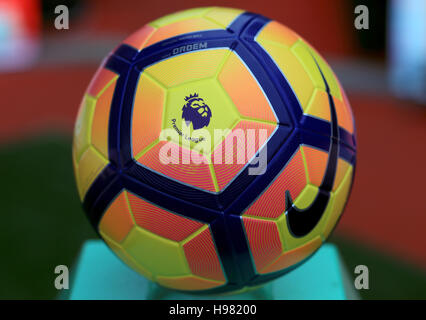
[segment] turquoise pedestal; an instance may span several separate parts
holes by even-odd
[[[183,300],[218,299],[239,299],[243,300],[256,299],[356,299],[358,294],[354,291],[353,282],[349,278],[340,260],[337,248],[331,244],[325,244],[305,263],[290,273],[267,284],[261,288],[250,292],[236,295],[205,296],[185,294],[163,288],[156,285],[138,274],[125,265],[120,259],[116,257],[102,240],[90,240],[85,243],[75,268],[70,271],[73,280],[70,286],[68,298],[81,300],[92,299],[96,300],[111,299],[172,299]]]

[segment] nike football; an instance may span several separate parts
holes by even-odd
[[[123,41],[104,61],[94,76],[83,98],[76,121],[73,146],[73,161],[79,195],[91,224],[114,252],[129,266],[147,278],[165,287],[195,292],[218,293],[259,286],[288,272],[307,260],[328,237],[341,215],[350,192],[356,160],[355,127],[350,105],[337,78],[322,57],[300,36],[285,26],[260,15],[229,8],[210,7],[187,10],[166,16],[147,24]]]

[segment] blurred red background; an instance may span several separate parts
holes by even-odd
[[[395,98],[389,92],[381,90],[365,92],[349,85],[346,89],[355,115],[358,139],[358,160],[355,182],[347,208],[336,230],[337,234],[363,242],[400,258],[426,267],[426,256],[424,232],[426,227],[425,176],[426,150],[423,143],[426,139],[426,109],[419,104]],[[134,0],[121,1],[105,0],[94,0],[81,3],[71,13],[70,30],[55,30],[52,22],[44,25],[43,42],[56,48],[67,43],[76,44],[64,61],[60,55],[49,58],[48,52],[42,52],[40,62],[30,70],[0,75],[0,91],[2,95],[2,116],[0,120],[0,142],[6,143],[41,130],[63,130],[70,134],[82,94],[103,57],[77,58],[88,44],[92,45],[101,40],[105,47],[105,54],[127,35],[153,19],[172,12],[196,6],[212,5],[212,1],[157,1],[145,2]],[[353,2],[336,0],[306,1],[236,1],[215,1],[214,5],[236,7],[259,13],[286,24],[304,37],[328,59],[333,67],[333,61],[371,61],[380,68],[385,68],[384,52],[368,52],[360,44],[357,31],[353,26]],[[343,76],[351,78],[352,69],[345,69]],[[380,78],[376,86],[381,89],[386,78]],[[361,76],[367,80],[372,75],[367,72]]]

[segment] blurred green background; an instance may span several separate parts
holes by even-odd
[[[2,215],[0,248],[3,258],[0,268],[0,299],[52,299],[57,297],[60,292],[56,290],[53,283],[55,277],[54,268],[61,264],[72,267],[78,256],[80,248],[85,240],[97,237],[84,214],[76,190],[73,174],[71,158],[71,139],[66,135],[56,132],[50,132],[15,143],[0,148],[0,177],[2,177]],[[426,298],[426,274],[417,268],[371,249],[339,236],[332,236],[330,241],[337,245],[350,275],[354,276],[355,265],[363,264],[369,266],[370,278],[370,289],[358,291],[363,299],[413,299]]]

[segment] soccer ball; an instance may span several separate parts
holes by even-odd
[[[165,287],[194,292],[219,293],[255,287],[283,275],[307,260],[323,243],[335,226],[345,206],[352,185],[356,156],[354,119],[348,101],[338,80],[324,59],[300,36],[283,25],[259,15],[229,8],[209,7],[188,10],[165,16],[146,25],[129,37],[106,58],[92,80],[83,98],[76,121],[73,146],[73,161],[79,195],[91,224],[114,252],[128,265],[139,273]]]

